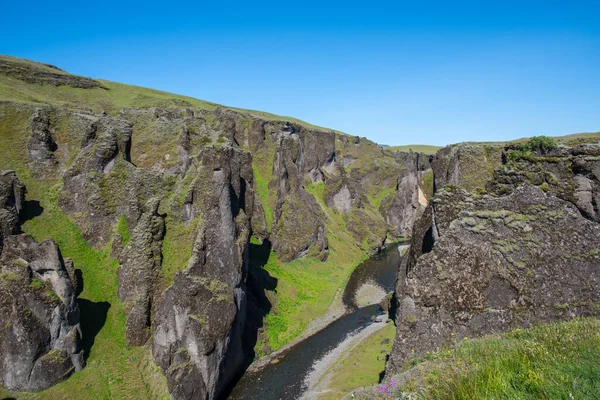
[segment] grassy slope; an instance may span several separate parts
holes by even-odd
[[[268,120],[285,121],[297,123],[307,127],[325,130],[331,129],[320,127],[295,118],[275,115],[266,112],[228,107],[194,98],[142,87],[97,79],[105,88],[83,89],[66,86],[58,86],[29,84],[20,80],[0,75],[0,101],[10,101],[34,104],[48,104],[57,106],[88,107],[97,112],[105,111],[112,115],[116,115],[122,108],[133,107],[190,107],[208,110],[213,110],[218,107],[228,108]],[[0,61],[7,56],[0,55]]]
[[[298,259],[288,263],[284,263],[277,259],[276,254],[272,252],[267,263],[264,267],[270,275],[278,279],[277,288],[277,296],[274,300],[273,308],[266,318],[267,328],[265,342],[257,344],[257,350],[260,354],[262,345],[267,344],[272,350],[276,350],[295,339],[308,325],[311,321],[323,315],[333,300],[336,293],[343,286],[358,263],[366,258],[366,254],[354,244],[354,240],[345,227],[342,215],[326,207],[323,200],[324,183],[319,183],[307,187],[308,191],[316,198],[327,216],[326,225],[330,254],[325,263],[313,258]]]
[[[423,145],[415,144],[410,145],[389,146],[389,149],[393,151],[408,152],[411,150],[414,152],[421,152],[427,154],[434,154],[444,146]]]
[[[596,398],[600,392],[600,380],[597,375],[600,362],[600,322],[596,319],[575,319],[568,322],[537,326],[529,329],[517,329],[511,332],[471,341],[458,338],[463,344],[454,348],[450,347],[411,363],[412,368],[402,376],[395,377],[394,381],[401,383],[390,390],[391,380],[377,387],[364,389],[366,396],[355,394],[355,398],[397,398],[401,392],[413,394],[414,398],[457,399],[589,399]],[[377,390],[387,389],[388,394],[376,394]]]
[[[596,143],[600,141],[600,132],[589,132],[587,133],[578,133],[552,137],[557,143],[571,146],[580,143]],[[509,141],[485,142],[464,142],[459,144],[493,145],[504,146],[510,144],[522,143],[530,140],[532,137],[526,137]]]

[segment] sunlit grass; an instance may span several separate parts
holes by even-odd
[[[517,329],[511,332],[475,340],[467,339],[457,348],[448,348],[411,362],[407,366],[411,371],[406,382],[390,389],[390,382],[400,382],[400,377],[389,378],[387,382],[378,387],[361,390],[365,397],[355,394],[355,398],[374,398],[396,399],[402,392],[411,396],[402,398],[467,400],[476,399],[596,399],[600,391],[600,320],[587,318],[560,323],[541,325],[528,329]],[[387,393],[377,393],[383,386]]]

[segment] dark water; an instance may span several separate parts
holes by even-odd
[[[343,294],[343,303],[350,309],[357,309],[358,307],[354,300],[355,293],[362,284],[369,282],[374,282],[383,288],[387,292],[394,291],[395,277],[400,260],[400,256],[398,250],[398,246],[410,245],[408,241],[392,245],[378,254],[373,256],[362,263],[356,268],[350,277]]]
[[[348,335],[364,328],[371,324],[371,317],[380,313],[379,305],[375,305],[359,308],[353,303],[354,292],[362,283],[373,281],[379,284],[387,291],[392,291],[394,287],[395,276],[400,258],[397,249],[399,245],[393,245],[381,253],[365,261],[357,267],[351,276],[344,292],[344,302],[349,308],[355,310],[332,323],[322,330],[292,347],[280,356],[280,362],[276,364],[269,364],[257,373],[246,373],[235,386],[228,398],[238,400],[276,400],[283,399],[288,400],[300,398],[305,389],[304,380],[312,368],[313,364],[339,345]]]

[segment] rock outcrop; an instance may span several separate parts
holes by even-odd
[[[19,214],[23,206],[25,199],[25,186],[18,180],[14,171],[0,171],[0,254],[2,251],[4,239],[10,235],[19,233]]]
[[[407,237],[411,235],[412,228],[415,222],[423,212],[427,206],[433,191],[433,183],[430,157],[420,153],[401,153],[400,156],[405,167],[398,177],[396,189],[393,195],[380,207],[380,211],[389,225],[395,227],[395,235]]]
[[[245,282],[248,265],[248,247],[250,231],[250,213],[253,209],[253,200],[251,159],[248,153],[232,148],[208,149],[201,153],[190,169],[195,171],[196,177],[187,196],[191,214],[200,220],[191,258],[187,269],[176,274],[173,285],[162,294],[154,311],[153,330],[153,355],[166,376],[171,394],[175,399],[214,399],[237,372],[246,357],[241,348],[246,304]]]
[[[585,145],[571,148],[559,147],[547,155],[531,154],[524,158],[513,157],[507,147],[508,158],[485,181],[471,182],[466,185],[471,191],[449,184],[438,190],[432,202],[414,226],[412,245],[399,270],[396,287],[397,315],[397,335],[385,374],[392,374],[401,370],[406,361],[469,338],[519,327],[527,327],[536,323],[563,320],[582,315],[598,315],[600,307],[600,231],[593,200],[597,190],[598,146]],[[450,182],[462,183],[459,175]],[[459,162],[453,169],[460,172],[462,167]],[[436,182],[445,182],[447,178],[439,179],[436,175]],[[474,166],[475,160],[470,160],[469,165]],[[477,152],[485,155],[485,149]]]
[[[79,312],[74,287],[57,245],[52,239],[38,243],[29,235],[19,234],[18,215],[24,200],[25,187],[12,172],[0,172],[0,201],[3,207],[0,211],[1,242],[0,253],[0,385],[10,390],[44,390],[84,367],[84,356],[80,345],[81,331],[79,324]]]
[[[123,304],[127,314],[126,331],[126,340],[128,345],[135,346],[145,345],[150,336],[151,314],[151,308],[162,260],[162,242],[165,231],[165,225],[164,218],[158,212],[160,199],[151,199],[147,203],[144,211],[132,232],[130,241],[120,254],[121,266],[118,271],[119,283],[119,297]]]
[[[434,172],[435,180],[435,188],[440,189],[448,184],[454,185],[469,190],[473,190],[477,188],[483,189],[491,178],[496,168],[502,164],[503,160],[503,146],[494,144],[477,144],[464,143],[445,147],[437,152],[431,163]]]
[[[284,261],[289,261],[296,258],[311,255],[325,261],[328,255],[328,244],[324,224],[324,216],[314,198],[303,187],[305,173],[312,181],[323,181],[322,166],[333,158],[333,147],[325,144],[333,144],[332,140],[326,140],[318,145],[315,139],[320,135],[302,134],[296,133],[293,126],[287,125],[284,131],[278,133],[277,149],[275,154],[273,170],[274,179],[273,183],[277,183],[277,198],[273,215],[273,221],[272,238],[273,248]]]

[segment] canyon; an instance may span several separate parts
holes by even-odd
[[[465,143],[448,146],[432,154],[402,151],[293,119],[257,111],[237,109],[158,91],[72,75],[53,66],[0,55],[0,298],[0,385],[13,397],[37,391],[38,398],[134,398],[221,399],[230,394],[238,381],[245,387],[244,372],[276,370],[280,354],[299,354],[324,332],[339,330],[332,343],[341,343],[352,328],[335,328],[356,317],[367,328],[383,294],[391,293],[382,308],[396,323],[396,336],[386,364],[385,379],[406,373],[406,363],[442,348],[456,338],[476,337],[580,317],[598,316],[600,289],[600,134],[565,136],[547,146],[532,139],[507,143]],[[405,255],[386,261],[385,282],[357,278],[371,260],[396,249],[403,238],[412,239]],[[362,288],[370,291],[360,303],[351,296]],[[294,388],[293,399],[303,392]]]

